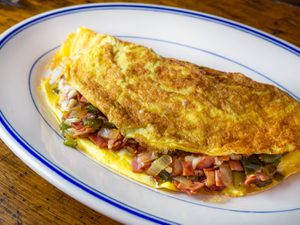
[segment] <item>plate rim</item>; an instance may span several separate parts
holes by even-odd
[[[88,9],[102,8],[115,8],[119,7],[129,9],[139,9],[137,10],[147,9],[152,11],[157,10],[161,12],[175,12],[176,14],[187,15],[191,15],[198,18],[204,17],[208,20],[215,20],[224,25],[228,24],[228,26],[238,29],[250,34],[268,41],[292,53],[297,56],[300,56],[300,49],[297,47],[285,41],[259,30],[237,22],[205,13],[173,7],[170,7],[150,4],[122,3],[97,3],[93,4],[86,4],[66,7],[46,12],[27,19],[13,26],[0,35],[0,50],[12,38],[20,32],[35,24],[60,15],[66,15],[68,11],[75,13]],[[16,142],[22,145],[23,149],[30,153],[27,148],[27,145],[32,146],[23,139],[21,135],[17,133],[7,120],[0,109],[0,122],[9,134],[10,135],[5,134],[1,128],[0,136],[7,144],[11,146],[10,142],[18,141]],[[176,223],[150,214],[150,217],[143,215],[149,213],[144,212],[141,214],[128,211],[128,209],[121,208],[115,205],[110,203],[111,205],[128,212],[134,215],[153,222],[159,222]],[[78,186],[57,172],[55,173],[67,180],[72,185]],[[43,165],[51,169],[50,167],[31,153],[31,155],[40,161]],[[49,177],[43,173],[42,177],[49,181]],[[39,170],[39,167],[34,167],[35,172]],[[28,161],[22,158],[23,161],[28,165]],[[278,211],[267,212],[269,213],[280,212]],[[20,157],[18,153],[14,151],[17,156]],[[299,210],[297,209],[287,210],[289,211]],[[242,209],[241,212],[246,213]],[[82,189],[90,194],[88,191]],[[225,208],[220,210],[226,210]],[[129,206],[131,208],[135,208],[130,206]],[[102,213],[106,213],[101,211]]]

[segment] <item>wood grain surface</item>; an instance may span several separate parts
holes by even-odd
[[[4,143],[0,139],[0,224],[92,224],[115,225],[119,223],[103,215],[92,210],[68,196],[44,180],[16,157]],[[300,47],[300,9],[298,0],[275,1],[267,0],[177,0],[151,0],[139,1],[137,0],[133,2],[149,3],[180,7],[213,14],[237,21],[257,28],[281,38]],[[0,33],[17,23],[27,18],[42,12],[49,10],[71,5],[98,2],[100,1],[68,0],[62,1],[58,0],[50,1],[24,0],[22,1],[12,0],[0,0]]]

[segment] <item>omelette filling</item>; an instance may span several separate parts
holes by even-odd
[[[153,177],[157,183],[168,182],[172,182],[179,190],[188,194],[195,194],[203,191],[210,192],[217,191],[222,191],[228,187],[233,187],[237,189],[242,189],[251,190],[269,185],[275,180],[278,181],[284,178],[277,170],[280,159],[284,154],[270,155],[266,154],[248,155],[212,156],[190,153],[179,150],[166,153],[149,150],[141,145],[135,140],[124,137],[114,124],[110,123],[103,113],[87,101],[78,91],[67,84],[62,75],[52,86],[53,92],[59,96],[59,100],[58,105],[63,113],[60,129],[65,139],[64,144],[71,147],[76,148],[77,144],[76,138],[87,138],[100,148],[105,148],[109,151],[117,151],[124,149],[133,155],[132,164],[132,171],[138,173],[145,173]]]

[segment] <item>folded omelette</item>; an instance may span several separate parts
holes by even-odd
[[[240,73],[226,73],[187,62],[160,56],[150,48],[121,40],[111,36],[97,33],[81,26],[75,33],[70,34],[52,59],[51,69],[60,75],[52,83],[49,78],[42,81],[42,89],[46,95],[47,102],[59,121],[65,144],[83,151],[102,164],[124,175],[149,186],[184,192],[188,194],[206,193],[211,194],[223,194],[231,196],[240,196],[268,189],[290,175],[300,171],[300,103],[284,92],[274,86],[257,82]]]

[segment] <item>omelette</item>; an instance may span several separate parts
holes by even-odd
[[[236,197],[269,189],[290,175],[300,171],[300,103],[286,93],[274,86],[257,82],[240,73],[228,73],[170,58],[162,57],[149,48],[133,43],[123,41],[111,36],[97,33],[81,26],[76,32],[70,34],[56,53],[50,63],[50,67],[54,74],[59,74],[53,82],[50,77],[42,81],[41,86],[49,106],[59,122],[65,145],[76,148],[86,153],[100,163],[126,176],[151,187],[183,192],[189,194],[218,194]]]

